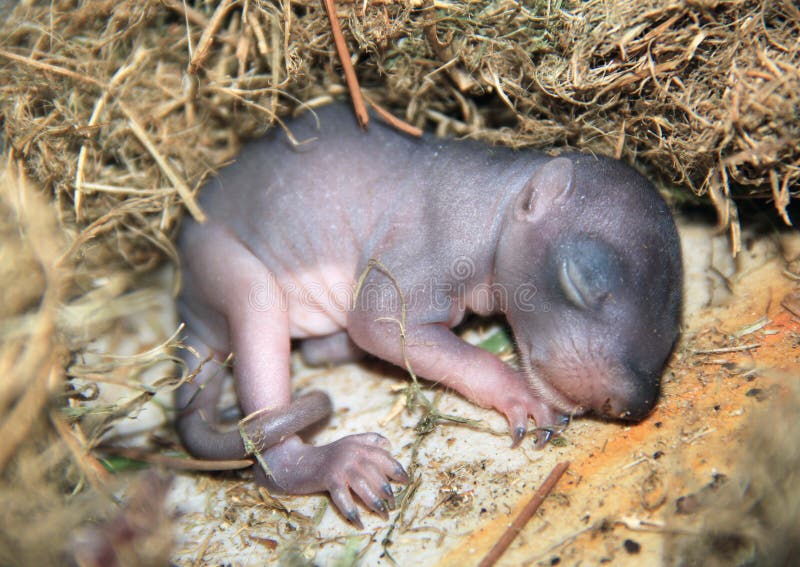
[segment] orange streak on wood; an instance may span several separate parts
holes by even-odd
[[[350,92],[356,116],[360,126],[364,129],[368,127],[369,118],[357,78],[350,58],[350,54],[345,41],[337,14],[334,0],[323,0],[331,25],[331,29],[336,50],[344,71],[346,83]]]

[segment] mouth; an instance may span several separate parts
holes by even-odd
[[[588,411],[588,407],[570,398],[551,384],[544,378],[535,373],[528,373],[530,386],[539,396],[562,413],[567,415],[574,416],[583,414]]]
[[[527,353],[521,351],[520,356],[520,363],[528,379],[529,386],[540,398],[559,411],[564,414],[572,416],[581,415],[587,411],[588,407],[571,398],[548,381],[545,373],[534,367]]]

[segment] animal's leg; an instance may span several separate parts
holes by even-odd
[[[189,452],[199,457],[214,459],[243,458],[246,451],[238,429],[223,431],[219,428],[218,403],[224,370],[218,363],[225,358],[225,346],[229,341],[234,353],[234,379],[240,405],[245,415],[254,414],[244,421],[246,431],[260,449],[264,449],[281,441],[330,414],[330,401],[323,393],[313,393],[291,403],[291,388],[289,382],[289,346],[288,315],[279,300],[280,291],[272,275],[239,242],[223,231],[210,225],[202,238],[183,243],[189,249],[187,271],[190,277],[181,302],[181,311],[189,326],[190,336],[186,342],[203,359],[210,358],[193,381],[179,388],[176,398],[178,410],[178,430]],[[221,269],[220,258],[226,258],[226,269]]]
[[[227,372],[220,362],[224,357],[210,349],[197,338],[191,337],[185,341],[188,346],[200,355],[200,361],[205,361],[194,379],[181,385],[175,393],[175,403],[178,416],[176,426],[182,441],[187,450],[197,457],[221,460],[242,458],[245,452],[243,443],[238,431],[223,432],[219,429],[218,406],[223,379]],[[186,350],[180,354],[190,369],[199,362]]]
[[[353,342],[345,331],[341,331],[327,336],[302,340],[301,347],[302,356],[308,365],[315,366],[319,366],[327,364],[338,364],[360,360],[366,354]]]
[[[218,361],[222,358],[218,355],[208,360],[203,356],[204,364],[193,380],[182,385],[176,393],[176,406],[178,410],[177,429],[184,445],[193,455],[214,460],[237,459],[245,458],[247,452],[239,429],[229,427],[225,430],[219,419],[218,406],[222,382],[228,371]],[[286,406],[269,411],[257,413],[243,423],[245,432],[260,450],[276,445],[290,436],[331,415],[331,405],[329,397],[321,391],[312,391],[296,399]],[[186,341],[196,353],[204,353],[209,349],[197,339],[193,338]],[[185,350],[183,355],[190,367],[195,362],[188,360],[190,356]]]
[[[220,230],[218,235],[204,239],[205,246],[193,258],[193,270],[205,272],[198,280],[204,282],[203,297],[210,299],[211,306],[224,316],[234,357],[234,379],[239,402],[245,415],[257,419],[289,406],[286,418],[292,424],[298,419],[290,410],[291,391],[289,369],[290,342],[288,313],[283,307],[280,288],[272,275],[250,251]],[[351,522],[360,523],[351,492],[355,492],[369,508],[384,516],[393,504],[389,479],[405,482],[409,479],[402,467],[388,452],[388,442],[378,434],[365,434],[346,437],[328,445],[317,447],[306,444],[294,434],[272,447],[266,448],[262,455],[268,471],[257,470],[258,479],[273,489],[293,494],[303,494],[328,491],[339,509]],[[225,269],[220,268],[219,258],[225,258]],[[201,441],[201,450],[208,446],[209,441]],[[200,406],[209,404],[203,396]],[[204,431],[202,438],[207,439],[209,434]]]
[[[492,354],[464,341],[452,332],[446,325],[439,323],[416,324],[408,322],[406,332],[406,356],[414,371],[420,376],[452,388],[481,407],[492,407],[504,414],[508,420],[514,444],[518,444],[527,432],[528,416],[532,416],[540,428],[563,424],[561,416],[547,401],[540,398],[529,386],[524,374],[516,371]],[[376,321],[374,316],[366,312],[354,312],[349,323],[349,330],[354,340],[367,352],[402,367],[404,363],[402,344],[398,325],[392,321]]]
[[[263,452],[263,461],[268,466],[265,472],[256,467],[258,480],[273,490],[294,494],[304,494],[328,491],[336,505],[347,519],[358,525],[360,521],[351,490],[372,510],[385,517],[389,508],[393,506],[393,498],[389,480],[405,482],[408,478],[401,465],[390,456],[388,441],[377,433],[349,436],[327,445],[318,447],[306,444],[298,437],[293,436]],[[288,351],[281,348],[282,342],[270,347],[266,341],[283,341],[280,331],[275,328],[276,320],[282,320],[281,316],[266,316],[262,313],[253,313],[245,311],[229,315],[232,341],[235,354],[234,372],[239,399],[245,413],[250,414],[287,403],[289,362]],[[282,329],[288,330],[288,321],[283,322]],[[279,368],[275,363],[278,359],[282,362]],[[269,395],[277,390],[278,395]]]

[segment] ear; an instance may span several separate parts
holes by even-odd
[[[573,192],[574,180],[574,166],[572,160],[562,157],[550,160],[538,168],[528,181],[515,202],[515,218],[521,221],[538,222],[563,204]]]

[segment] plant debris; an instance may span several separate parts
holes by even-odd
[[[110,474],[94,451],[117,423],[155,404],[156,393],[173,390],[182,378],[165,369],[159,380],[144,382],[143,372],[174,360],[180,337],[160,336],[132,356],[112,356],[132,331],[131,317],[160,308],[156,291],[165,287],[152,272],[166,260],[178,265],[173,240],[184,212],[203,219],[194,197],[205,179],[235,156],[242,142],[271,128],[300,106],[316,107],[346,93],[328,17],[322,2],[129,0],[0,2],[0,168],[0,370],[0,509],[0,563],[62,565],[70,533],[113,503],[106,490]],[[334,6],[365,98],[414,126],[516,146],[594,151],[615,155],[646,169],[677,201],[708,201],[717,209],[720,227],[731,230],[734,251],[739,250],[737,199],[761,199],[789,224],[787,208],[800,182],[800,10],[792,0],[689,1],[667,4],[654,0],[515,2],[341,0]],[[111,403],[101,395],[114,386],[126,393]]]

